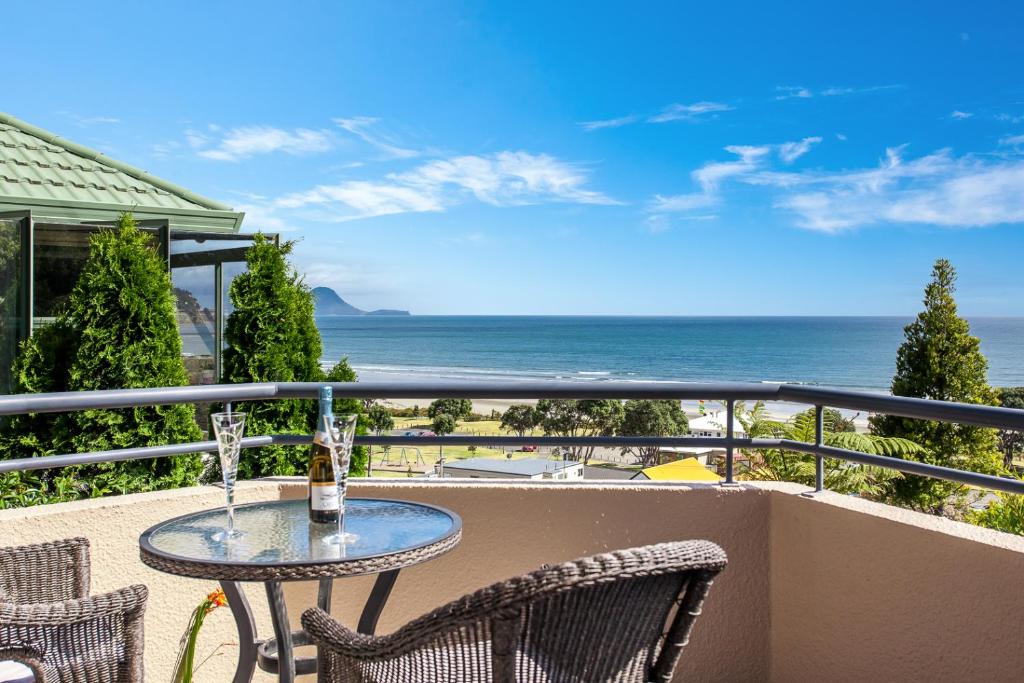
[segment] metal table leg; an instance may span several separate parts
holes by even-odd
[[[256,638],[256,628],[251,609],[239,583],[228,581],[221,581],[220,585],[225,594],[230,609],[234,618],[239,637],[239,645],[238,662],[232,683],[249,683],[253,677],[256,665],[256,650],[258,644]]]
[[[357,629],[359,633],[370,635],[374,634],[380,615],[390,595],[400,570],[396,569],[379,574],[372,589],[369,597],[360,617]]]
[[[292,635],[281,585],[280,581],[267,581],[265,586],[272,619],[277,654],[278,670],[279,683],[294,683],[296,672],[293,651]]]
[[[237,584],[232,584],[232,589],[241,597],[235,601],[246,611],[244,625],[240,614],[235,615],[240,634],[246,629],[240,654],[239,667],[232,683],[247,683],[251,680],[256,662],[262,670],[278,674],[280,683],[293,683],[297,674],[316,673],[317,661],[315,657],[294,658],[294,647],[313,644],[306,631],[291,631],[281,583],[276,581],[268,581],[265,585],[274,631],[274,638],[261,642],[255,641],[255,629],[251,613]],[[390,595],[399,573],[396,569],[378,575],[359,620],[358,632],[373,635],[383,609]],[[317,606],[330,613],[333,584],[333,579],[326,578],[319,581]],[[232,594],[227,594],[231,605]]]

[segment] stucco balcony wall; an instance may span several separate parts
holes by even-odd
[[[597,552],[673,539],[706,538],[721,544],[730,556],[730,567],[717,579],[682,661],[679,680],[780,681],[879,679],[909,681],[1018,680],[1024,667],[1024,649],[1019,647],[1020,614],[1024,613],[1024,594],[1017,588],[1024,573],[1024,539],[833,494],[803,497],[803,487],[787,484],[749,484],[732,488],[610,482],[565,484],[488,481],[421,482],[355,481],[351,495],[411,499],[444,506],[463,516],[464,538],[459,547],[442,558],[403,570],[379,625],[382,633],[466,592],[539,566]],[[215,583],[167,576],[146,568],[138,559],[137,538],[150,525],[177,515],[222,504],[224,492],[212,486],[0,512],[0,544],[9,545],[83,535],[92,539],[94,592],[141,581],[151,588],[146,621],[147,680],[168,680],[181,631],[191,609]],[[229,681],[238,647],[230,614],[224,609],[206,621],[201,650],[228,643],[200,672],[200,681]],[[361,576],[336,583],[333,611],[349,624],[354,623],[373,579]],[[239,502],[305,496],[301,480],[281,479],[242,483]],[[295,625],[302,610],[315,602],[315,583],[296,583],[285,589]],[[246,587],[262,636],[271,633],[261,585]],[[274,678],[257,673],[258,682]]]

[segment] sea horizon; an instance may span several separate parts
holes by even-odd
[[[888,391],[904,326],[915,316],[802,316],[414,315],[410,316],[317,316],[324,347],[323,362],[328,366],[345,356],[362,379],[400,379],[404,381],[458,380],[629,382],[711,381],[786,382],[879,392]],[[968,319],[989,361],[989,382],[994,386],[1024,386],[1024,354],[1020,354],[1020,339],[1024,338],[1024,316],[976,316]]]

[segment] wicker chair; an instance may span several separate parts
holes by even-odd
[[[0,660],[19,661],[30,669],[39,683],[141,683],[143,679],[143,617],[147,596],[146,586],[136,585],[89,598],[90,567],[88,539],[76,538],[55,542],[0,549]]]
[[[720,547],[708,541],[685,541],[659,544],[598,555],[539,570],[488,587],[443,606],[388,635],[372,636],[351,632],[320,609],[309,609],[302,615],[302,624],[318,646],[318,680],[322,683],[385,683],[410,681],[572,683],[669,681],[714,576],[726,566],[727,557]]]

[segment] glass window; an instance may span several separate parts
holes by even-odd
[[[22,313],[20,302],[22,275],[22,241],[21,237],[22,221],[0,219],[0,393],[6,394],[11,392],[11,367],[17,351],[17,346],[24,333]]]
[[[42,224],[34,225],[33,284],[33,314],[35,327],[50,323],[61,308],[66,305],[89,256],[89,241],[92,235],[103,228],[97,226]],[[152,248],[159,249],[159,237],[157,229],[144,229],[150,235]]]

